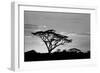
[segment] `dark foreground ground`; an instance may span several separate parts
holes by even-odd
[[[48,53],[38,53],[33,50],[29,51],[24,53],[24,60],[25,62],[36,61],[40,61],[53,60],[63,60],[76,59],[89,59],[90,57],[90,51],[86,52],[87,53],[80,52],[76,53],[78,52],[69,52],[65,51],[59,52],[55,52],[50,54]]]

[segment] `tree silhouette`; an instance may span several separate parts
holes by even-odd
[[[72,40],[67,38],[69,37],[64,35],[58,34],[57,34],[55,30],[51,29],[51,30],[42,31],[38,31],[34,33],[32,31],[32,34],[37,36],[41,38],[45,44],[48,50],[49,55],[52,51],[53,50],[57,47],[61,45],[65,45],[63,44],[72,42]]]

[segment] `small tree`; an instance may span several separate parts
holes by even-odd
[[[52,51],[52,50],[61,45],[65,45],[63,44],[72,42],[72,40],[67,38],[69,37],[67,36],[55,33],[55,30],[51,29],[52,30],[40,31],[33,33],[31,34],[38,36],[42,39],[46,46],[48,50],[48,53],[51,53]]]

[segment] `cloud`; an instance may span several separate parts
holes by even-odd
[[[47,28],[47,26],[45,25],[41,25],[39,26],[40,30],[42,28]]]
[[[90,34],[90,32],[78,33],[72,33],[64,32],[60,32],[60,34],[65,35],[74,36],[81,35],[85,35],[89,36]]]
[[[68,35],[68,33],[66,32],[60,32],[60,34],[64,35]]]
[[[24,24],[24,29],[35,29],[33,30],[38,29],[38,25],[28,24]]]
[[[72,41],[72,43],[68,46],[73,47],[80,49],[81,51],[85,51],[90,50],[90,33],[88,32],[84,33],[71,33],[70,32],[69,37],[71,37]]]
[[[75,33],[69,33],[68,36],[77,36],[77,34]]]
[[[69,36],[70,39],[72,39],[72,43],[68,43],[65,45],[60,47],[64,49],[65,48],[67,50],[71,48],[77,48],[84,52],[90,50],[90,33],[89,32],[79,33],[70,33],[64,32],[60,32],[60,34]]]
[[[77,33],[77,35],[79,35],[90,36],[90,32],[87,32],[83,33]]]
[[[28,24],[24,24],[24,36],[32,36],[31,33],[32,32],[33,32],[38,29],[38,25]]]
[[[88,32],[84,32],[86,33],[71,33],[67,35],[70,36],[76,36],[79,37],[77,36],[81,37],[90,36],[90,33]]]

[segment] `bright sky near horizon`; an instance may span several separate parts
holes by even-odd
[[[40,38],[36,37],[37,36],[32,36],[31,32],[33,32],[41,30],[53,29],[57,31],[56,32],[64,35],[68,35],[69,37],[70,38],[71,38],[73,42],[67,45],[57,47],[60,48],[61,48],[61,50],[65,49],[67,50],[71,48],[77,48],[83,51],[86,51],[90,49],[90,14],[85,14],[81,13],[83,14],[77,13],[64,13],[50,12],[46,12],[30,11],[25,11],[24,14],[24,25],[25,41],[25,52],[30,50],[34,50],[38,52],[47,52],[47,49],[45,45]]]

